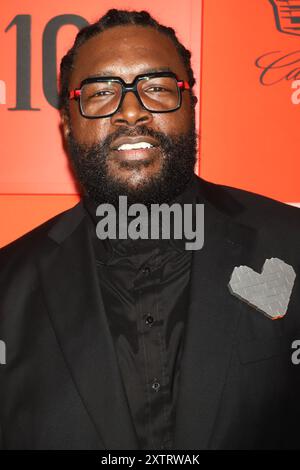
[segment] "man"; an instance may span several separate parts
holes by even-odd
[[[299,239],[300,222],[298,209],[252,193],[207,182],[194,174],[196,150],[194,81],[189,52],[178,41],[173,30],[160,25],[148,13],[110,10],[99,21],[80,32],[72,48],[62,60],[60,103],[63,130],[75,174],[82,188],[82,199],[75,207],[55,217],[1,250],[1,290],[0,337],[6,346],[6,362],[0,366],[0,418],[3,449],[300,449],[300,369],[295,348],[300,337]],[[127,196],[128,204],[142,203],[149,208],[153,204],[204,204],[204,246],[196,250],[185,250],[184,238],[156,239],[102,238],[97,235],[97,207],[105,202],[118,210],[119,195]],[[275,273],[257,275],[255,285],[261,300],[269,299],[267,307],[246,296],[255,272],[260,273],[266,260]],[[280,292],[287,304],[272,317],[270,295],[276,300]],[[253,270],[252,274],[237,271],[246,289],[242,292],[234,282],[234,269],[242,266]]]

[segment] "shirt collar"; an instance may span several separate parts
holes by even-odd
[[[106,264],[108,262],[116,255],[120,256],[136,252],[140,249],[143,250],[147,246],[151,245],[156,246],[159,244],[169,244],[179,252],[185,251],[185,243],[191,240],[187,240],[183,230],[183,235],[181,239],[176,239],[172,237],[170,239],[150,240],[152,239],[146,240],[140,239],[136,240],[126,239],[108,239],[102,240],[97,237],[96,232],[96,226],[101,218],[95,214],[98,206],[95,201],[86,195],[83,195],[83,205],[89,217],[92,240],[95,248],[97,260],[98,261]],[[182,193],[179,194],[170,204],[178,203],[182,206],[185,204],[193,204],[193,225],[195,228],[195,209],[197,189],[197,178],[195,174],[193,174]]]

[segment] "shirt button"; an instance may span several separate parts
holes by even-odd
[[[142,271],[143,274],[147,276],[147,274],[148,276],[150,272],[150,268],[149,266],[145,266]]]
[[[146,319],[145,321],[147,325],[151,326],[153,324],[154,320],[153,316],[151,315],[147,315]]]
[[[153,391],[154,389],[157,393],[159,391],[160,387],[160,383],[156,381],[158,380],[156,378],[155,380],[152,384]]]

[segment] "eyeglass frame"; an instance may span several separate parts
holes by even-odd
[[[173,112],[179,109],[182,104],[182,92],[185,90],[190,90],[191,88],[188,82],[189,81],[179,80],[176,74],[172,72],[152,72],[154,73],[138,74],[131,83],[127,83],[120,77],[111,76],[95,77],[91,77],[81,80],[80,87],[69,91],[69,96],[67,97],[71,100],[73,99],[79,102],[79,108],[82,116],[88,119],[97,119],[111,116],[118,112],[121,107],[127,92],[132,91],[143,108],[152,113],[164,113]],[[122,92],[119,104],[117,108],[114,112],[101,116],[89,116],[83,113],[81,98],[81,90],[84,85],[91,83],[103,82],[106,81],[113,81],[121,84]],[[157,111],[148,109],[143,103],[139,95],[137,88],[138,82],[146,78],[151,78],[154,77],[171,77],[176,79],[179,92],[179,101],[177,107],[171,110]]]

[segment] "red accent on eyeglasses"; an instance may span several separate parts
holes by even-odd
[[[71,90],[69,94],[69,98],[71,99],[75,99],[81,95],[81,90],[79,89],[74,89],[76,90]]]
[[[190,89],[189,83],[186,81],[179,81],[177,82],[179,87],[185,89]]]

